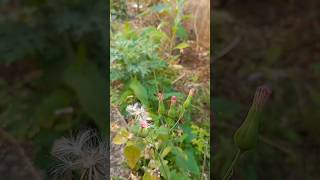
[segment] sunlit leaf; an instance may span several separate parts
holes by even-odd
[[[163,151],[161,155],[162,158],[166,157],[171,151],[172,147],[168,146],[169,147],[166,147]]]
[[[146,171],[144,174],[144,175],[142,179],[143,180],[157,180],[160,179],[156,177],[158,176],[153,175]]]
[[[134,169],[139,159],[141,154],[141,150],[137,147],[134,145],[129,145],[131,146],[126,146],[124,150],[124,154],[128,164],[131,169]]]
[[[188,43],[183,42],[183,43],[178,44],[174,49],[180,49],[178,50],[184,49],[188,47],[190,47]]]
[[[129,133],[126,129],[122,128],[113,139],[113,143],[118,145],[125,144],[123,143],[127,142],[129,135]]]

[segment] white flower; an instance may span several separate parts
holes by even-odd
[[[133,104],[135,105],[128,105],[126,108],[126,110],[130,115],[135,117],[139,122],[142,121],[148,121],[152,120],[151,116],[150,118],[148,113],[145,109],[145,108],[138,103]]]
[[[128,105],[126,108],[126,110],[130,115],[135,116],[141,114],[141,109],[139,104],[137,103],[133,104],[135,105]]]

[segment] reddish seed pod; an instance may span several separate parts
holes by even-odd
[[[172,96],[171,99],[171,105],[175,105],[177,100],[176,96]]]

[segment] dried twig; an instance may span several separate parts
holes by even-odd
[[[183,78],[186,74],[187,73],[183,73],[183,74],[178,77],[178,78],[173,81],[172,81],[171,85],[175,84],[176,82]]]

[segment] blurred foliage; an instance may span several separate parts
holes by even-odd
[[[180,50],[189,47],[187,40],[189,39],[189,35],[184,26],[183,27],[183,23],[190,19],[191,15],[189,14],[185,14],[184,10],[186,5],[189,1],[181,0],[174,0],[170,1],[158,1],[158,3],[153,3],[149,4],[147,9],[143,9],[145,10],[137,16],[137,17],[146,19],[150,18],[152,23],[150,24],[155,25],[156,23],[157,29],[161,30],[166,33],[167,37],[167,46],[165,47],[165,51],[169,52],[170,55],[172,50],[178,49]],[[177,57],[172,58],[176,59]]]
[[[214,31],[216,35],[213,40],[215,45],[214,54],[218,56],[227,49],[227,53],[221,58],[215,60],[215,93],[213,99],[213,105],[215,109],[215,151],[213,159],[213,174],[218,178],[222,177],[236,152],[236,148],[232,140],[233,134],[242,122],[249,108],[256,87],[264,83],[270,84],[273,89],[273,95],[267,105],[261,120],[260,129],[260,141],[256,149],[245,154],[240,160],[235,169],[235,179],[319,179],[319,168],[317,164],[319,147],[319,95],[319,73],[318,68],[319,53],[315,50],[318,46],[315,37],[319,35],[317,19],[319,13],[313,8],[312,1],[305,3],[296,1],[290,4],[280,3],[274,1],[262,2],[247,1],[241,4],[234,2],[224,8],[215,10],[216,18]],[[293,12],[300,12],[301,7],[315,16],[293,14]],[[242,40],[232,48],[228,49],[230,44],[240,36]],[[275,24],[267,22],[275,22],[280,16],[283,23]],[[269,9],[268,13],[262,12],[261,8]],[[294,19],[299,19],[299,23],[295,23]],[[272,12],[273,16],[266,16]],[[306,34],[300,38],[299,34]],[[289,27],[283,24],[291,24]]]
[[[110,0],[110,12],[111,18],[112,20],[119,19],[123,19],[127,18],[128,14],[127,13],[127,5],[126,0]]]
[[[122,33],[121,31],[114,35],[112,35],[110,53],[111,51],[111,57],[110,61],[111,65],[111,81],[120,80],[127,80],[131,78],[136,77],[141,80],[142,79],[147,79],[154,72],[164,69],[167,65],[165,61],[161,59],[158,53],[160,46],[163,42],[166,37],[165,34],[159,31],[154,28],[150,27],[143,30],[139,33],[134,31],[128,24],[127,27],[124,27],[124,31]]]
[[[106,118],[107,83],[104,79],[105,75],[107,54],[106,49],[108,28],[106,23],[107,5],[104,1],[95,1],[73,0],[69,1],[57,0],[28,0],[24,1],[1,1],[1,7],[0,11],[3,15],[0,20],[0,35],[2,40],[0,44],[0,54],[1,84],[0,93],[2,101],[0,105],[0,125],[17,137],[25,139],[30,139],[34,142],[36,155],[35,159],[37,165],[45,170],[50,166],[49,154],[52,144],[56,138],[75,129],[81,128],[89,125],[100,129],[102,133],[106,132],[107,122]]]

